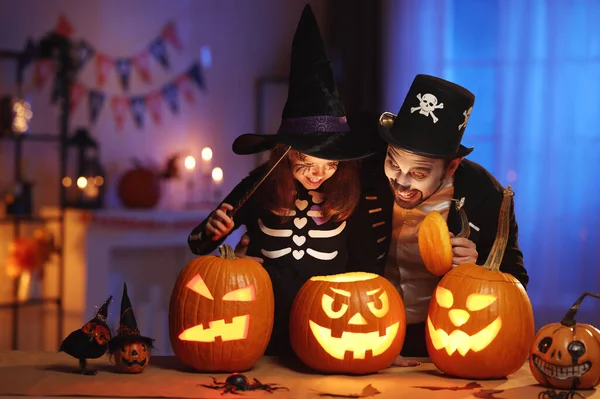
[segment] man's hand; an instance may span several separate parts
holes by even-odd
[[[393,360],[392,366],[403,367],[415,367],[420,365],[421,364],[419,361],[415,360],[411,360],[403,357],[404,356],[398,355],[394,361]]]
[[[250,258],[262,264],[263,263],[263,259],[258,257],[251,257],[246,255],[247,253],[248,248],[250,240],[249,241],[249,237],[246,232],[241,238],[234,250],[236,257],[241,258]]]
[[[452,232],[450,232],[450,241],[453,249],[453,253],[452,268],[462,264],[469,263],[475,264],[478,258],[478,254],[475,243],[470,240],[466,238],[456,238]]]

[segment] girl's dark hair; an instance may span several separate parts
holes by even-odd
[[[359,165],[358,161],[340,161],[335,173],[323,183],[320,189],[326,199],[321,206],[323,216],[337,222],[348,219],[360,200]],[[254,200],[267,211],[283,212],[293,209],[297,194],[289,154],[280,162],[255,193]],[[264,167],[264,173],[282,156],[287,147],[283,146],[276,146],[271,152],[270,158]]]

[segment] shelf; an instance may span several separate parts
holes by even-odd
[[[0,303],[0,309],[8,309],[16,307],[23,307],[32,306],[49,303],[53,303],[59,305],[61,304],[61,298],[33,298],[23,301],[12,301],[8,302]]]
[[[60,143],[61,137],[56,134],[15,134],[11,135],[5,136],[0,136],[0,140],[21,141],[47,142],[53,142]]]
[[[4,217],[0,217],[0,224],[22,223],[26,223],[41,224],[52,221],[61,221],[63,216],[59,215],[46,217],[34,216],[16,216],[8,215]]]
[[[22,56],[22,52],[17,51],[5,50],[0,50],[0,59],[7,58],[11,58],[18,59]]]

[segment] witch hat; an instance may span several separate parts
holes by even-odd
[[[112,294],[101,306],[98,310],[94,318],[93,319],[97,320],[107,325],[108,309],[109,305],[112,300]]]
[[[124,343],[134,341],[143,341],[149,348],[153,348],[153,343],[154,339],[142,336],[139,331],[134,313],[127,291],[127,285],[124,284],[123,292],[121,302],[121,306],[119,326],[116,334],[110,342],[109,345],[110,350],[113,351]]]
[[[475,95],[465,88],[449,81],[433,76],[419,74],[415,78],[397,115],[385,111],[380,118],[380,135],[383,140],[394,146],[422,156],[442,159],[461,158],[473,151],[473,147],[468,148],[460,144],[471,114],[475,99]]]
[[[302,14],[293,39],[287,101],[282,112],[282,120],[277,134],[243,134],[234,141],[232,148],[237,155],[252,154],[270,149],[279,144],[291,147],[295,150],[315,157],[331,160],[349,160],[363,158],[372,154],[368,146],[364,146],[365,136],[369,133],[351,130],[347,122],[346,116],[335,81],[330,61],[327,55],[317,22],[310,5],[306,5]]]

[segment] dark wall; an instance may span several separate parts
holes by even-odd
[[[347,113],[363,111],[381,112],[381,89],[380,74],[381,66],[380,14],[381,0],[329,0],[327,12],[327,46],[332,62],[336,79]]]

